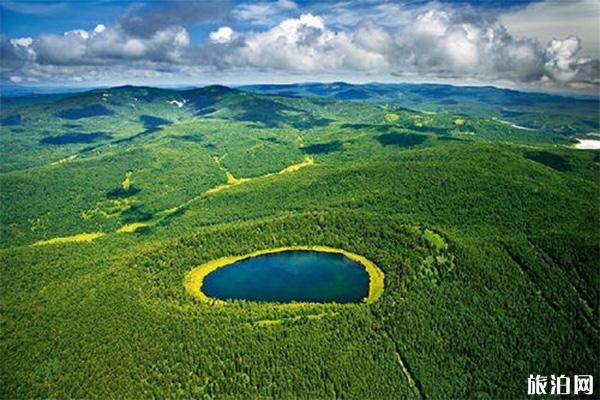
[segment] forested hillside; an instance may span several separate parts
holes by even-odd
[[[597,102],[507,91],[445,87],[386,85],[318,84],[238,88],[215,86],[185,90],[127,86],[60,95],[40,95],[0,99],[0,310],[0,398],[450,398],[523,398],[526,394],[529,374],[600,375],[599,361],[600,151],[575,149],[578,138],[599,139]],[[211,260],[276,247],[317,245],[343,249],[371,259],[386,274],[383,296],[374,304],[228,302],[224,305],[201,302],[187,294],[183,284],[187,271]]]

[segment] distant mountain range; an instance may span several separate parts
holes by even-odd
[[[457,86],[442,84],[412,84],[408,83],[388,84],[377,83],[361,84],[349,84],[341,81],[332,83],[307,83],[280,85],[263,84],[242,86],[241,89],[258,93],[297,97],[314,96],[333,98],[340,100],[365,101],[392,104],[421,111],[446,111],[487,117],[491,113],[497,117],[512,118],[530,112],[539,112],[550,111],[560,114],[570,115],[574,112],[580,115],[597,112],[599,104],[599,97],[581,96],[576,97],[543,93],[523,92],[510,89],[503,89],[490,86]]]
[[[599,98],[589,97],[570,97],[554,94],[525,92],[488,86],[480,87],[456,86],[441,84],[382,83],[352,84],[341,82],[327,83],[267,84],[238,86],[234,89],[218,85],[207,86],[199,88],[169,89],[142,87],[128,85],[112,88],[103,88],[91,90],[87,93],[115,93],[135,95],[140,90],[152,97],[178,96],[192,104],[202,113],[207,113],[211,111],[210,105],[218,98],[227,94],[248,92],[267,96],[258,100],[262,102],[269,102],[269,95],[290,98],[317,98],[340,101],[364,102],[424,112],[442,112],[475,117],[496,118],[538,130],[549,130],[571,133],[583,134],[600,129],[597,115],[600,108]],[[5,97],[4,106],[9,107],[26,102],[44,102],[44,98],[52,93],[54,101],[59,97],[70,97],[70,93],[81,92],[89,89],[72,87],[65,88],[45,87],[0,86],[0,94]],[[260,103],[254,109],[264,113],[266,109]],[[259,119],[266,121],[271,117],[268,112]],[[575,117],[577,124],[572,123]]]

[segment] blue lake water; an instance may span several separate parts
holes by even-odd
[[[277,253],[266,254],[242,260],[216,270],[206,276],[203,281],[202,290],[208,297],[223,299],[240,299],[256,301],[281,302],[301,301],[306,302],[335,302],[339,303],[360,302],[369,294],[369,277],[364,266],[340,254],[312,251],[285,251]]]

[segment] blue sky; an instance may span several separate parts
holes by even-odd
[[[165,84],[283,82],[311,80],[386,81],[422,81],[481,84],[537,89],[598,91],[598,70],[600,1],[592,0],[519,0],[497,1],[453,0],[362,1],[334,0],[329,1],[291,0],[228,1],[224,0],[119,1],[107,0],[83,1],[38,1],[4,0],[0,3],[0,81],[15,84],[50,85]]]

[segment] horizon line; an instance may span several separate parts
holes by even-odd
[[[72,92],[85,92],[100,89],[109,89],[126,87],[145,88],[168,89],[193,89],[214,86],[221,86],[231,88],[240,88],[259,85],[282,86],[320,84],[324,85],[329,84],[345,84],[353,86],[383,85],[444,86],[466,88],[488,88],[533,94],[542,94],[566,97],[578,98],[594,98],[600,101],[600,91],[593,93],[563,90],[545,90],[541,88],[527,88],[527,89],[504,86],[499,86],[489,83],[475,84],[477,83],[457,83],[426,81],[421,82],[415,81],[406,81],[390,82],[382,81],[354,82],[341,80],[319,81],[300,80],[298,81],[282,83],[281,82],[273,83],[263,82],[247,83],[228,83],[226,84],[217,82],[205,83],[175,83],[150,85],[134,83],[124,83],[89,85],[41,84],[20,84],[4,82],[0,82],[0,97],[20,97],[20,96],[8,94],[4,95],[1,89],[8,87],[12,88],[49,89],[54,90],[50,93],[23,93],[21,96],[29,94],[58,94]],[[67,90],[64,92],[57,91],[61,89]]]

